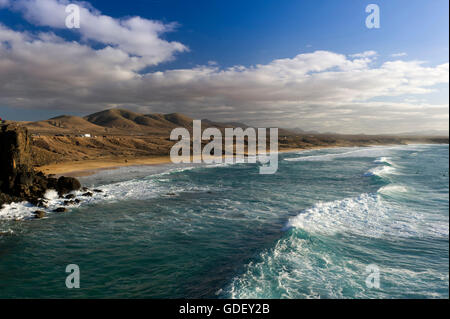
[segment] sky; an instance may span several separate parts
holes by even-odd
[[[342,0],[266,1],[205,0],[187,1],[165,0],[89,1],[41,0],[0,0],[0,117],[13,120],[41,120],[62,114],[83,115],[110,108],[124,108],[143,113],[164,113],[179,112],[197,119],[240,122],[261,127],[278,127],[341,133],[395,133],[437,130],[448,131],[449,93],[449,5],[447,0],[346,1]],[[80,7],[80,28],[69,29],[66,25],[66,6],[74,3]],[[373,3],[380,8],[380,27],[368,29],[366,25],[366,6]]]

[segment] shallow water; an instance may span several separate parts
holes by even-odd
[[[46,297],[77,298],[81,297],[168,298],[423,298],[448,298],[449,277],[448,145],[412,145],[377,147],[325,149],[281,154],[278,172],[273,175],[259,175],[256,164],[131,167],[102,172],[96,175],[82,178],[83,183],[104,190],[67,213],[54,213],[42,220],[28,220],[35,208],[22,204],[12,205],[0,211],[0,284],[0,297]],[[67,289],[65,267],[69,264],[78,264],[81,272],[81,289]],[[380,288],[366,287],[366,267],[373,264],[380,269]],[[58,206],[59,200],[53,197],[51,208]]]

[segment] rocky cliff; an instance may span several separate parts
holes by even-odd
[[[81,186],[77,179],[68,177],[52,178],[34,170],[32,164],[32,141],[27,129],[16,124],[0,125],[0,207],[4,204],[9,202],[26,200],[32,203],[38,203],[39,199],[43,197],[47,189],[56,189],[61,196],[66,193],[80,188]]]

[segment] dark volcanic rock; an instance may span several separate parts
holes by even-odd
[[[44,201],[39,205],[41,199],[44,195],[47,189],[56,189],[60,195],[81,188],[80,182],[76,179],[72,177],[61,177],[58,179],[46,176],[41,172],[35,172],[32,163],[32,157],[31,138],[26,128],[20,126],[16,124],[0,125],[0,207],[6,203],[26,200],[37,205],[45,207]]]
[[[68,210],[64,207],[59,207],[54,210],[52,211],[55,212],[60,212],[58,213],[62,212],[66,212]]]
[[[55,190],[57,189],[57,185],[58,181],[57,179],[52,177],[48,177],[47,180],[47,188],[50,189],[55,189]]]
[[[20,198],[6,194],[0,192],[0,210],[4,204],[8,204],[12,202],[19,202],[20,200]]]
[[[91,192],[87,192],[81,195],[87,197],[92,197],[93,195],[93,193]]]
[[[30,138],[26,129],[16,125],[4,125],[0,127],[0,168],[0,190],[4,193],[20,197],[30,196],[29,190],[33,183],[33,179],[34,175],[32,166],[31,155],[31,147]]]
[[[94,189],[93,191],[97,193],[102,193],[103,191],[99,189]]]
[[[39,200],[36,206],[44,208],[48,208],[48,204],[47,201],[40,199],[42,200]]]
[[[34,212],[35,218],[41,218],[45,217],[46,214],[45,211],[37,210],[39,211],[36,211]]]
[[[58,179],[57,184],[57,190],[60,195],[63,195],[67,193],[76,190],[80,190],[81,186],[80,182],[75,178],[71,177],[66,177],[62,176]]]
[[[65,196],[65,199],[71,199],[75,198],[75,195],[73,194],[69,194]]]

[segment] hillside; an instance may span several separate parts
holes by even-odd
[[[24,125],[33,133],[49,134],[68,133],[82,133],[87,132],[100,133],[105,132],[105,128],[101,126],[96,125],[80,117],[63,115],[63,116],[54,117],[48,120],[35,122],[29,122]]]
[[[38,166],[59,163],[111,160],[126,161],[132,159],[159,156],[168,156],[173,142],[168,139],[173,128],[184,127],[191,131],[193,119],[180,113],[162,114],[157,113],[149,114],[142,114],[122,109],[110,109],[82,117],[63,115],[43,121],[21,123],[34,135],[33,139],[34,165]],[[303,149],[319,147],[354,146],[417,143],[448,143],[448,137],[365,135],[314,134],[304,132],[279,129],[279,150],[296,149]],[[248,127],[241,123],[219,123],[203,118],[202,122],[203,130],[207,127],[217,127],[223,132],[226,127]],[[91,138],[81,137],[85,134],[91,134]]]
[[[184,115],[176,113],[163,115],[164,114],[149,114],[145,115],[122,109],[111,109],[89,115],[84,118],[85,120],[98,126],[120,130],[121,130],[127,133],[148,134],[170,134],[171,130],[177,127],[184,127],[188,128],[192,127],[192,119]]]

